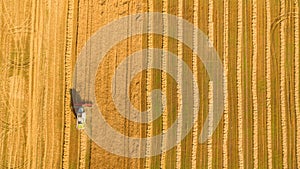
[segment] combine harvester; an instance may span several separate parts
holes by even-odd
[[[76,115],[76,128],[80,130],[84,130],[85,129],[86,121],[86,110],[91,107],[92,107],[92,104],[84,103],[82,104],[74,104],[74,108]]]

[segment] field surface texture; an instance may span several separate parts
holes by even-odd
[[[260,168],[291,169],[300,168],[300,86],[299,0],[126,0],[1,0],[0,6],[0,169],[33,169],[37,168],[50,169],[132,169],[168,169],[237,168],[256,169]],[[114,147],[118,147],[124,151],[117,154],[98,144],[96,140],[90,138],[97,129],[94,125],[84,130],[76,130],[76,117],[72,104],[91,100],[90,91],[94,91],[93,107],[97,106],[108,125],[125,139],[110,143]],[[122,18],[127,25],[121,25],[118,29],[126,35],[107,50],[96,68],[92,58],[112,41],[117,33],[112,29],[106,29],[105,37],[110,37],[101,44],[93,45],[98,41],[88,41],[107,25]],[[223,91],[219,91],[206,66],[214,64],[199,58],[209,58],[213,48],[222,66],[220,80]],[[158,21],[151,17],[146,20],[143,13],[159,12],[163,17]],[[81,82],[94,81],[89,85],[81,86],[82,91],[74,91]],[[201,142],[202,130],[207,128],[208,138]],[[219,105],[216,101],[217,90],[220,94],[223,104]],[[132,56],[143,50],[142,60]],[[132,70],[142,66],[147,68],[134,74]],[[126,138],[143,138],[138,142],[132,143]],[[221,109],[220,121],[215,125],[219,118],[214,112]],[[158,141],[145,139],[161,135]],[[137,29],[145,30],[143,34],[134,34]],[[176,132],[170,135],[165,134],[174,128]],[[131,157],[137,150],[140,158]],[[86,57],[84,63],[77,59],[82,56]],[[103,138],[113,135],[104,131]],[[132,15],[136,16],[132,20],[124,18]],[[194,26],[194,30],[187,27],[187,23]],[[92,124],[93,118],[88,118],[87,123]],[[117,71],[120,66],[125,66],[123,71]],[[172,20],[167,14],[180,19]],[[79,64],[86,69],[76,69]],[[153,33],[160,26],[160,33]],[[143,116],[147,121],[140,124]],[[188,73],[192,74],[193,80],[189,79]],[[96,112],[91,109],[89,116]],[[139,28],[133,23],[141,23]],[[196,28],[203,33],[197,34]],[[164,151],[155,154],[156,150]]]

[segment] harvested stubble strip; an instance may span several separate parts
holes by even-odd
[[[283,20],[280,24],[280,97],[281,117],[282,136],[283,156],[283,168],[285,169],[289,168],[288,167],[287,147],[287,126],[286,122],[287,122],[286,114],[286,110],[285,103],[286,105],[285,94],[285,81],[286,83],[285,74],[285,56],[286,52],[285,48],[286,48],[285,29],[285,21]],[[284,1],[280,1],[280,14],[283,15],[285,14],[285,3]]]
[[[237,100],[238,116],[238,148],[239,166],[240,168],[244,168],[244,164],[243,153],[244,155],[243,146],[243,107],[242,88],[242,45],[243,27],[242,23],[243,9],[243,4],[242,0],[238,0],[238,8],[237,27],[238,39],[237,44],[237,86],[238,96]]]
[[[257,92],[257,47],[257,4],[256,0],[253,0],[252,3],[252,36],[253,38],[252,43],[253,47],[252,62],[253,67],[252,74],[252,89],[253,109],[253,125],[254,129],[253,134],[253,144],[254,144],[253,148],[253,152],[254,168],[258,168],[258,111]]]
[[[177,118],[178,122],[177,137],[177,141],[180,140],[181,140],[182,122],[182,105],[181,96],[180,92],[182,92],[181,90],[177,90],[178,104],[178,114]],[[178,145],[177,143],[176,156],[176,167],[177,169],[181,168],[181,143],[179,143]],[[181,20],[179,20],[178,25],[178,40],[181,41],[183,40],[183,24]],[[178,62],[178,76],[179,86],[181,86],[182,82],[182,63],[180,62]],[[183,17],[183,0],[179,0],[178,3],[178,17]],[[178,55],[179,59],[183,59],[183,44],[178,42]]]
[[[198,120],[199,119],[195,118],[198,113],[199,112],[194,111],[193,117],[193,122],[194,126],[192,132],[193,141],[192,150],[192,169],[196,169],[197,157],[198,138]],[[193,8],[194,15],[194,23],[195,27],[199,28],[198,21],[199,17],[198,19],[199,2],[195,0],[194,5],[194,10]],[[197,62],[197,56],[194,52],[193,54],[192,67],[193,74],[198,75]],[[196,52],[198,49],[198,44],[197,46],[198,38],[196,32],[194,32],[193,38],[193,47]],[[194,109],[196,104],[197,106],[199,103],[196,99],[196,95],[198,94],[194,92],[193,95],[194,93]],[[196,91],[196,84],[198,81],[198,76],[195,76],[194,88],[193,91]]]
[[[229,126],[228,121],[229,123],[228,116],[228,109],[229,105],[228,100],[229,96],[228,95],[228,54],[228,26],[229,28],[228,21],[228,0],[224,0],[224,51],[223,55],[224,61],[223,59],[224,69],[224,73],[223,77],[224,81],[224,119],[223,138],[223,168],[228,168],[228,149],[227,145],[228,139],[228,130]]]
[[[271,168],[272,168],[272,127],[271,129],[272,121],[272,116],[271,97],[271,15],[270,0],[266,0],[266,15],[267,19],[266,28],[266,72],[267,92],[267,99],[266,97],[267,105],[267,138],[268,162],[268,167]]]
[[[294,4],[295,8],[295,14],[297,15],[295,18],[295,110],[297,122],[297,129],[296,127],[297,135],[296,133],[297,137],[296,143],[297,145],[296,151],[297,167],[300,168],[300,113],[299,92],[299,77],[300,79],[299,72],[299,5],[298,0],[295,0]]]

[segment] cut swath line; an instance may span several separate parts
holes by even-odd
[[[152,110],[151,101],[152,103],[151,94],[151,84],[152,74],[151,70],[147,70],[146,77],[146,101],[147,105],[146,106],[148,112],[148,119],[152,119]],[[149,157],[151,153],[151,148],[152,144],[151,141],[147,141],[146,146],[146,153],[145,168],[147,169],[151,168],[151,158]],[[147,46],[148,48],[152,48],[154,46],[153,37],[154,39],[153,35],[149,35],[148,33],[147,38]],[[146,136],[148,138],[150,138],[152,136],[152,132],[153,128],[152,123],[148,123],[147,127]],[[149,0],[147,1],[148,7],[147,11],[149,12],[153,11],[153,0]],[[152,65],[151,65],[153,62],[151,55],[149,58],[149,53],[147,54],[148,58],[147,59],[148,67],[152,67]],[[153,23],[152,22],[152,18],[150,18],[150,22],[148,24],[148,28],[147,26],[148,32],[151,32]]]
[[[243,12],[243,4],[242,0],[239,0],[238,3],[238,8],[237,27],[238,31],[237,52],[237,91],[238,96],[237,100],[238,116],[238,146],[239,168],[244,168],[244,161],[243,157],[244,153],[243,148],[243,107],[242,88],[242,47],[243,27],[242,22]]]
[[[38,113],[41,112],[40,103],[39,98],[40,100],[41,90],[41,86],[39,85],[39,81],[44,78],[43,77],[43,73],[44,67],[43,62],[44,58],[42,57],[35,57],[34,59],[35,65],[40,65],[34,68],[33,77],[29,80],[33,80],[33,92],[32,90],[33,97],[33,101],[32,99],[33,105],[31,106],[35,107],[31,110],[33,112],[29,114],[33,115],[32,116],[31,126],[34,131],[38,128],[39,128],[39,124],[40,122],[38,118],[40,114]],[[39,151],[38,146],[40,142],[41,144],[39,137],[39,132],[35,131],[36,132],[32,132],[32,138],[30,142],[30,156],[33,157],[38,157]],[[33,56],[41,56],[42,52],[42,38],[35,39]],[[29,168],[35,168],[39,167],[38,158],[32,158],[32,165],[34,166],[29,166]],[[41,2],[37,2],[37,10],[38,8],[37,14],[39,14],[43,10]],[[43,20],[42,18],[38,25],[37,24],[35,29],[39,30],[44,25]],[[41,37],[43,36],[43,32],[37,32],[37,37]]]
[[[38,128],[41,130],[33,132],[33,138],[30,144],[33,152],[32,153],[32,157],[38,157],[38,153],[39,154],[43,151],[42,149],[43,147],[39,148],[42,144],[44,138],[39,136],[39,132],[43,131],[43,124],[42,120],[38,120],[41,115],[43,119],[43,117],[41,113],[43,109],[40,104],[43,101],[38,101],[41,99],[42,91],[42,86],[40,85],[39,84],[41,80],[43,84],[44,82],[44,73],[45,69],[44,65],[45,57],[37,57],[35,61],[35,65],[39,65],[35,67],[33,75],[34,75],[33,79],[34,83],[33,96],[34,100],[33,101],[33,106],[35,107],[32,111],[32,124],[31,124],[34,130]],[[34,52],[34,56],[41,56],[44,54],[43,51],[43,38],[38,38],[36,42],[36,49]],[[32,162],[33,166],[30,167],[32,168],[41,168],[42,163],[39,163],[38,160],[43,158],[43,156],[39,158],[33,158]],[[38,30],[42,29],[44,25],[44,17],[42,16],[38,19],[39,21],[36,28]],[[43,5],[41,2],[37,2],[38,4],[37,8],[38,10],[38,14],[41,15],[41,13],[44,9],[43,10]],[[43,32],[39,31],[41,32],[37,32],[37,36],[39,37],[43,37]]]
[[[21,158],[21,152],[18,151],[26,145],[20,145],[19,141],[20,139],[20,128],[25,126],[22,124],[26,122],[26,116],[21,113],[23,109],[21,107],[25,104],[21,102],[24,100],[24,93],[21,92],[25,89],[24,85],[27,83],[22,79],[25,70],[16,66],[20,63],[22,63],[23,59],[21,51],[23,51],[24,47],[22,43],[23,33],[25,32],[21,32],[18,34],[11,34],[10,39],[14,39],[11,44],[3,43],[9,46],[15,46],[14,49],[8,47],[9,49],[5,51],[10,56],[13,49],[16,54],[11,61],[12,61],[16,64],[12,66],[12,76],[7,80],[7,74],[4,75],[6,81],[10,82],[10,91],[5,98],[7,103],[2,104],[5,110],[4,118],[8,114],[8,118],[12,118],[11,122],[6,122],[3,120],[0,121],[5,125],[5,130],[6,130],[4,138],[6,139],[12,138],[16,142],[10,142],[10,144],[6,144],[7,149],[13,147],[14,150],[10,156],[5,152],[0,151],[14,159],[7,164],[13,168],[16,166],[16,161]],[[7,15],[6,17],[10,17],[9,13],[4,11],[3,15]],[[5,3],[2,2],[4,7]],[[17,137],[15,134],[12,133],[17,133]],[[5,43],[5,38],[4,41]],[[5,167],[8,168],[10,167]]]
[[[179,88],[178,90],[177,88],[178,106],[178,112],[177,121],[178,119],[177,139],[176,154],[176,167],[177,169],[181,168],[181,142],[178,143],[178,141],[181,140],[182,124],[183,117],[182,116],[182,102],[180,92]],[[179,20],[177,24],[178,28],[178,40],[182,42],[183,40],[183,24],[182,20]],[[183,16],[183,0],[179,0],[178,3],[178,17],[182,18]],[[181,83],[183,79],[182,78],[182,62],[178,62],[178,79],[179,83]],[[183,47],[182,43],[178,43],[177,45],[178,49],[178,55],[179,59],[183,59]]]
[[[224,119],[223,138],[223,168],[228,168],[228,149],[227,145],[228,141],[228,131],[229,127],[228,110],[229,103],[228,102],[228,86],[227,82],[228,78],[228,27],[229,29],[228,20],[228,0],[224,0],[224,51],[223,55],[224,61],[223,59],[224,71],[224,77],[223,75],[224,83]]]
[[[35,24],[31,24],[31,28],[30,39],[31,39],[30,44],[30,59],[31,61],[29,65],[29,93],[31,93],[33,92],[33,78],[32,76],[34,72],[33,66],[33,62],[32,62],[35,55],[34,56],[35,45],[34,47],[35,31],[34,33],[35,28]],[[29,143],[32,141],[32,127],[31,125],[32,117],[30,114],[28,117],[28,136],[26,142]],[[26,145],[26,150],[25,161],[28,161],[29,163],[27,166],[28,169],[30,169],[31,163],[31,161],[29,160],[32,156],[31,155],[31,145],[29,144]],[[31,12],[31,16],[32,20],[31,23],[35,23],[36,15],[36,2],[34,1],[32,1]],[[33,107],[34,109],[33,100],[33,95],[31,94],[29,94],[28,101],[29,99],[29,110],[28,114],[32,113]]]
[[[55,125],[54,114],[49,112],[52,110],[55,110],[55,101],[56,83],[56,78],[52,79],[52,84],[51,82],[46,82],[46,84],[48,84],[52,87],[49,87],[50,95],[49,102],[51,103],[46,104],[49,106],[46,111],[49,111],[46,113],[50,114],[50,118],[46,118],[47,126],[50,121],[51,129],[49,133],[52,138],[50,142],[50,152],[45,155],[43,167],[47,169],[47,166],[51,166],[53,169],[53,160],[55,149],[54,150],[55,138]],[[56,50],[55,50],[57,47],[55,41],[56,43],[56,35],[54,35],[54,41],[52,41],[53,32],[51,28],[48,31],[48,43],[50,47],[52,42],[54,49],[54,54],[53,61],[51,57],[47,57],[50,59],[46,59],[51,63],[46,65],[50,65],[48,69],[46,69],[50,72],[47,74],[52,74],[54,70],[54,72],[56,72],[57,66],[53,66],[56,62]],[[52,6],[52,1],[48,3],[51,4],[51,5],[48,6],[49,12],[50,14],[55,13],[57,14],[58,8],[59,7],[54,7],[54,10]],[[48,25],[55,24],[57,23],[57,15],[53,18],[49,17],[48,20]],[[45,126],[46,130],[50,127]],[[46,55],[49,55],[48,51]],[[46,157],[47,154],[49,154],[47,158]],[[52,23],[53,21],[54,19],[54,23]],[[48,139],[46,139],[47,141],[48,143]],[[48,77],[47,80],[48,81]]]
[[[12,90],[11,91],[9,95],[8,102],[17,108],[15,109],[18,110],[19,108],[17,104],[16,96],[17,92],[11,92],[13,91],[17,91],[19,86],[18,85],[18,79],[12,78],[12,81],[10,81],[10,86]],[[13,150],[17,150],[17,148],[18,144],[13,143],[11,144],[7,144],[7,149],[9,153],[7,154],[9,157],[8,164],[8,168],[13,168],[13,167],[15,164],[15,156],[17,156],[13,154],[17,152]],[[15,120],[16,113],[19,111],[12,111],[11,106],[8,110],[8,111],[11,115],[9,117],[10,124],[13,124],[16,119]],[[18,39],[13,41],[16,43],[12,44],[16,46],[16,52],[17,54],[20,50],[20,49],[18,45],[18,41],[20,41],[19,37],[17,37],[14,35],[12,35],[14,40],[15,38]],[[18,59],[20,56],[21,55],[17,55],[17,56],[13,58],[14,63],[18,64]],[[17,73],[17,66],[14,65],[13,68],[13,74]],[[10,141],[10,138],[15,137],[15,135],[11,133],[8,137]],[[7,10],[6,13],[6,17],[11,18]],[[3,3],[3,7],[5,8],[5,3]],[[12,52],[11,50],[10,48],[8,52]],[[13,22],[10,18],[11,23],[13,23]],[[19,134],[19,130],[17,129],[18,134]],[[19,115],[18,113],[17,116]]]
[[[64,133],[63,155],[62,164],[63,168],[69,168],[69,157],[70,139],[70,135],[71,115],[71,110],[69,106],[67,106],[72,101],[68,92],[72,85],[71,77],[72,67],[71,69],[72,61],[72,51],[73,37],[72,39],[73,33],[73,22],[74,4],[75,4],[73,0],[68,0],[67,20],[66,41],[65,62],[65,87],[64,118],[64,124],[65,128]]]
[[[193,117],[193,124],[194,124],[192,132],[193,143],[192,148],[192,169],[196,169],[197,165],[197,156],[198,138],[198,119],[194,117],[197,117],[198,112],[194,111]],[[193,71],[195,79],[194,83],[194,87],[193,91],[197,91],[196,90],[195,88],[197,87],[195,83],[199,82],[198,81],[198,77],[197,60],[197,55],[194,53],[193,52],[192,67]],[[200,2],[196,1],[194,3],[194,20],[193,20],[195,27],[199,28],[198,17],[199,3]],[[193,48],[196,52],[198,49],[198,37],[196,33],[195,31],[193,37],[194,37],[193,42]],[[194,98],[193,96],[194,102],[194,109],[195,111],[195,106],[199,104],[199,103],[196,98],[197,93],[194,92]]]
[[[253,108],[253,145],[254,143],[253,150],[253,154],[254,168],[257,169],[258,167],[258,115],[257,88],[257,43],[257,4],[256,0],[253,0],[252,3],[252,11],[253,9],[252,16],[252,36],[253,38],[252,43],[253,47],[252,62],[253,67],[252,72],[252,90]]]
[[[267,90],[267,94],[266,98],[267,106],[267,141],[268,167],[271,168],[272,168],[272,127],[271,129],[272,121],[272,116],[271,97],[271,14],[270,1],[268,0],[266,0],[266,15],[267,19],[266,30],[266,72]]]
[[[212,168],[213,155],[212,134],[212,130],[213,124],[212,126],[213,120],[213,101],[212,96],[213,90],[212,92],[213,86],[211,80],[209,83],[209,99],[208,97],[209,103],[209,113],[208,117],[209,123],[209,129],[208,127],[209,132],[209,136],[207,144],[208,154],[208,168]],[[213,1],[209,1],[208,6],[208,36],[211,44],[213,47],[214,39],[214,34],[213,15]]]
[[[79,148],[79,167],[81,169],[86,168],[86,164],[87,148],[87,136],[84,131],[79,131],[79,137],[78,144],[80,145]],[[90,2],[87,2],[88,9],[87,10],[87,29],[88,29],[89,26],[90,28],[91,29],[92,25],[89,24],[93,24],[91,22],[91,18],[92,18],[90,10]],[[86,30],[86,34],[85,35],[90,37],[91,36],[90,33],[91,30],[90,30]],[[88,65],[86,71],[89,72],[90,72],[90,65]],[[73,12],[78,13],[78,12],[75,8]],[[86,96],[89,97],[84,99],[90,100],[89,96]],[[90,79],[90,75],[86,77]],[[91,61],[91,56],[89,56],[89,57]],[[89,89],[87,89],[87,90],[89,94]],[[77,9],[79,6],[78,4]],[[78,14],[74,15],[77,16]],[[87,64],[89,63],[85,63]]]
[[[44,97],[46,98],[44,101],[42,109],[43,114],[42,115],[42,123],[41,125],[43,129],[44,134],[43,136],[44,142],[44,146],[45,144],[43,151],[46,152],[47,152],[48,146],[48,128],[46,124],[47,124],[47,110],[48,110],[47,106],[49,105],[48,101],[50,100],[48,99],[49,93],[49,83],[48,79],[49,75],[49,59],[45,59],[43,63],[45,68],[44,71],[44,83],[46,84],[44,93]],[[44,168],[46,168],[46,163],[52,163],[51,159],[47,158],[47,153],[44,153],[43,155],[41,167]],[[50,37],[51,36],[50,32],[47,32],[47,34],[43,36],[48,36],[47,39],[49,39],[49,41],[44,43],[46,43],[48,47],[50,43],[50,40],[49,35]],[[50,17],[46,19],[46,17],[44,20],[43,16],[41,19],[46,21],[46,24],[50,26]],[[47,50],[45,54],[45,58],[49,58],[49,50]],[[48,12],[50,13],[51,12],[50,8]],[[44,11],[48,10],[49,9],[44,9]],[[45,8],[44,5],[43,3],[43,8]]]
[[[24,161],[20,164],[19,165],[11,166],[8,161],[4,161],[2,162],[6,165],[1,165],[0,163],[0,168],[9,168],[18,169],[22,169],[26,168],[26,165],[28,169],[29,165],[28,165],[30,161],[25,161],[27,160]]]
[[[1,127],[3,132],[1,132],[1,141],[2,139],[1,153],[5,154],[10,157],[8,162],[7,159],[8,157],[2,157],[2,163],[7,164],[1,168],[18,168],[17,163],[22,161],[24,157],[23,155],[24,151],[20,152],[26,144],[20,144],[20,131],[21,127],[24,127],[23,123],[27,121],[25,113],[23,116],[23,103],[25,93],[21,93],[25,90],[25,84],[28,84],[21,78],[18,77],[23,77],[24,71],[22,68],[18,67],[18,64],[23,63],[24,59],[22,51],[24,51],[25,47],[23,42],[26,34],[29,33],[21,29],[21,26],[14,26],[17,25],[24,25],[20,23],[13,23],[13,20],[11,19],[10,12],[0,9],[4,17],[5,18],[11,21],[11,24],[7,23],[11,29],[7,30],[12,32],[3,38],[1,37],[3,45],[2,51],[7,51],[2,53],[3,57],[6,57],[8,61],[13,61],[14,64],[10,66],[13,67],[12,74],[14,75],[8,79],[8,70],[5,64],[6,60],[1,60],[5,67],[1,69],[1,76],[5,78],[1,78],[2,81],[11,81],[10,95],[6,92],[2,91],[2,96],[5,100],[3,103],[1,99],[2,112],[4,112],[3,117],[7,116],[12,120],[0,120],[2,124]],[[5,149],[11,149],[11,154],[10,154],[3,150],[5,146],[2,145],[7,145]],[[12,60],[9,60],[11,56],[7,57],[5,56],[11,55],[12,51],[17,55],[12,57]],[[17,35],[15,29],[21,30]],[[6,8],[5,2],[2,2],[3,7]],[[20,9],[14,9],[15,14],[18,15],[16,12]],[[11,40],[11,44],[7,43],[7,39]],[[8,142],[11,140],[15,140],[14,142]],[[8,33],[6,32],[2,32],[3,34]],[[9,47],[14,46],[14,49]],[[7,86],[2,84],[2,87]],[[9,48],[6,50],[3,50],[5,48]],[[15,74],[21,74],[19,76]],[[17,135],[16,140],[15,138],[16,134]],[[19,113],[22,112],[22,114]]]
[[[14,161],[13,166],[16,168],[22,164],[25,159],[24,160],[25,152],[23,151],[25,148],[25,144],[22,144],[25,137],[23,137],[25,133],[21,132],[26,129],[24,127],[24,126],[20,127],[15,131],[17,131],[17,135],[16,139],[19,140],[14,144],[16,144],[16,148],[14,156]],[[26,112],[28,111],[24,110],[26,108],[25,104],[27,104],[26,101],[25,97],[27,93],[26,89],[27,85],[25,84],[27,84],[26,80],[21,78],[21,79],[18,80],[18,85],[17,90],[21,91],[19,97],[20,95],[20,99],[17,100],[17,110],[20,110],[16,112],[17,114],[17,121],[20,122],[24,117],[23,118],[23,113],[21,114],[20,112]],[[24,74],[24,70],[22,70],[21,76],[22,78]]]
[[[26,86],[25,88],[26,80],[21,79],[24,75],[24,69],[17,66],[25,60],[22,56],[25,54],[19,51],[24,51],[25,45],[24,41],[27,37],[27,33],[21,31],[17,34],[12,34],[14,41],[11,45],[15,47],[16,54],[13,58],[13,63],[16,63],[12,67],[11,73],[13,74],[9,80],[7,78],[7,74],[5,74],[6,81],[10,81],[11,83],[11,89],[10,96],[6,97],[5,98],[8,103],[8,107],[4,113],[10,113],[8,115],[12,122],[11,126],[8,125],[10,132],[6,131],[5,141],[9,143],[6,147],[8,147],[9,152],[0,151],[8,156],[9,156],[9,162],[6,158],[2,159],[2,163],[7,164],[1,168],[25,168],[25,162],[29,160],[24,159],[23,153],[27,153],[26,154],[25,158],[32,158],[30,153],[37,150],[32,150],[32,148],[36,148],[35,139],[31,139],[31,135],[29,129],[25,145],[20,143],[20,141],[24,141],[20,130],[23,125],[19,126],[20,121],[28,123],[28,128],[32,127],[31,126],[31,120],[28,120],[25,118],[27,114],[23,116],[23,111],[27,112],[29,110],[23,110],[24,106],[28,100],[26,97],[26,102],[24,102],[25,92]],[[30,46],[30,51],[32,55],[27,55],[30,56],[37,56],[37,52],[33,55],[33,46]],[[17,15],[19,9],[17,5],[17,10],[13,10]],[[29,94],[29,101],[31,101],[31,91]],[[32,108],[28,114],[28,116],[32,116],[31,115]],[[6,51],[9,56],[11,49]],[[29,5],[24,8],[31,8],[31,6]],[[30,68],[30,72],[32,72],[32,66]],[[30,78],[31,79],[32,73],[29,74]],[[16,1],[12,3],[20,3]],[[32,168],[29,164],[28,168]],[[16,76],[17,73],[21,76]],[[30,85],[30,90],[33,85]],[[32,42],[34,38],[31,38]],[[33,121],[37,123],[37,120]],[[32,84],[31,81],[28,83]],[[23,127],[25,135],[25,130]],[[23,147],[26,146],[26,148]],[[21,151],[26,150],[27,151]]]
[[[13,154],[14,144],[9,144],[8,148],[7,148],[9,152],[8,156],[9,156],[8,164],[8,168],[14,168],[12,167],[11,167]],[[15,83],[15,79],[12,84],[14,90],[16,90],[15,87],[16,86]],[[8,101],[11,102],[12,102],[13,105],[14,103],[14,101],[11,96]],[[11,117],[9,118],[11,122],[9,123],[13,123],[14,119],[14,118]],[[13,134],[9,135],[12,136],[13,136]],[[11,138],[10,136],[9,138]]]
[[[295,18],[295,57],[294,55],[295,59],[295,104],[296,122],[297,126],[296,131],[297,132],[296,137],[297,135],[296,142],[296,154],[297,164],[297,168],[300,168],[300,113],[299,92],[299,77],[300,79],[299,72],[299,4],[298,0],[295,0],[294,4],[295,8],[295,14],[297,15]]]
[[[2,129],[1,132],[0,136],[1,146],[0,152],[3,154],[7,153],[5,151],[5,146],[7,145],[3,143],[7,142],[8,133],[7,135],[8,131],[9,130],[4,130]],[[6,71],[1,71],[2,75],[0,77],[0,82],[1,90],[4,91],[0,93],[0,101],[1,99],[0,103],[3,103],[3,98],[7,98],[8,97],[4,97],[6,92],[4,92],[9,90],[3,90],[3,88],[1,87],[5,86],[1,83],[6,82],[5,78],[6,76]],[[2,165],[5,160],[6,156],[1,156],[1,163]],[[0,123],[1,129],[2,127],[3,128],[2,123]],[[2,106],[1,111],[5,110],[5,108],[4,110]]]
[[[287,155],[288,151],[287,139],[287,126],[286,121],[287,123],[286,113],[286,109],[285,104],[286,106],[285,93],[285,81],[286,83],[285,74],[285,56],[286,52],[285,47],[286,49],[285,30],[285,21],[283,20],[280,24],[280,97],[281,117],[282,137],[283,157],[283,168],[286,169],[288,168],[288,159]],[[280,1],[280,14],[283,15],[285,14],[285,3],[284,1]]]
[[[168,37],[165,35],[168,35],[168,20],[166,16],[163,16],[163,50],[162,64],[162,68],[166,68],[167,66],[166,61],[166,52],[164,52],[168,50]],[[168,120],[168,111],[166,108],[166,112],[163,112],[162,117],[162,133],[166,133],[168,124],[167,122]],[[167,76],[165,72],[163,72],[162,75],[162,93],[164,94],[168,93],[166,92],[167,88]],[[161,168],[164,169],[166,168],[166,152],[163,152],[161,156]],[[168,4],[167,0],[163,0],[163,8],[162,10],[163,14],[166,14],[168,10]],[[163,135],[162,146],[163,151],[167,145],[167,137],[164,137]],[[168,107],[165,105],[163,105],[163,107]]]
[[[85,133],[82,131],[80,131],[80,155],[79,164],[79,168],[82,169],[86,168],[85,164],[86,150],[87,137]]]
[[[209,113],[208,117],[209,121],[209,136],[207,145],[208,147],[208,168],[211,169],[212,167],[213,150],[212,143],[212,138],[213,122],[213,112],[212,114],[213,110],[213,83],[211,80],[209,83],[208,104],[209,102]]]
[[[211,43],[213,44],[214,40],[214,32],[213,17],[213,1],[209,1],[208,8],[208,36]]]
[[[54,159],[54,156],[56,156],[55,151],[55,140],[56,142],[55,135],[55,114],[53,113],[51,113],[51,118],[54,120],[51,120],[51,126],[53,130],[52,131],[52,136],[55,138],[52,138],[51,151],[52,149],[50,158],[53,159]],[[53,110],[55,110],[56,93],[57,89],[57,78],[53,78],[55,79],[52,82],[52,87],[53,85],[52,92],[52,104],[53,104],[51,108]],[[57,64],[57,53],[55,49],[54,52],[53,65],[55,65],[56,62]],[[54,67],[53,71],[55,75],[58,69],[59,70],[57,66],[53,66]],[[57,42],[57,38],[56,31],[54,33],[54,42]],[[55,13],[58,14],[59,8],[60,7],[56,7],[55,9]],[[55,23],[59,22],[57,20],[58,16],[59,15],[55,16]],[[52,163],[52,168],[56,168],[60,166],[57,166]],[[61,136],[61,142],[63,141]],[[64,122],[62,121],[61,121],[62,123]]]
[[[11,144],[9,144],[8,149],[12,149],[11,150],[9,157],[11,158],[9,158],[9,162],[8,164],[9,166],[13,166],[15,165],[14,162],[16,160],[12,160],[13,158],[14,157],[15,157],[14,152],[13,150],[18,148],[16,146],[15,148],[15,144],[14,142]],[[16,110],[18,110],[18,106],[16,105],[16,101],[14,98],[16,98],[16,93],[18,92],[13,92],[15,93],[10,93],[10,96],[8,100],[8,101],[13,104],[12,105],[16,106]],[[11,123],[14,123],[16,115],[15,116],[16,111],[11,111],[11,108],[9,111],[11,115],[10,114],[11,119]],[[11,88],[12,86],[12,91],[17,91],[18,86],[17,85],[16,83],[17,79],[16,80],[12,80]],[[13,71],[15,74],[16,70],[16,66],[14,66],[14,69]],[[15,137],[14,134],[9,135],[12,137]],[[14,167],[10,167],[12,168]],[[18,129],[17,130],[18,132]]]

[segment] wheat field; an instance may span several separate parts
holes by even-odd
[[[131,0],[22,0],[1,0],[0,5],[0,113],[0,168],[65,168],[146,168],[178,169],[215,168],[300,168],[300,118],[299,15],[299,0]],[[82,130],[76,130],[76,119],[73,112],[71,90],[73,86],[74,70],[77,58],[88,40],[101,28],[122,17],[147,12],[157,12],[174,15],[187,21],[203,32],[208,38],[218,54],[223,66],[224,112],[217,128],[213,131],[213,118],[209,113],[214,111],[213,85],[205,66],[194,51],[202,48],[198,43],[199,36],[194,32],[192,49],[182,42],[188,35],[182,21],[172,25],[166,16],[162,21],[163,29],[162,35],[150,33],[132,36],[119,42],[107,52],[97,71],[95,89],[96,100],[107,123],[118,132],[129,137],[144,138],[166,133],[173,124],[177,122],[176,137],[178,144],[169,150],[155,156],[140,158],[131,158],[113,154],[97,144]],[[182,93],[186,88],[180,88],[186,81],[182,62],[174,63],[167,57],[168,53],[164,52],[159,60],[154,60],[150,53],[146,60],[148,67],[157,64],[166,70],[175,70],[177,81],[165,71],[154,69],[148,69],[140,72],[134,77],[130,77],[130,68],[135,66],[134,61],[129,62],[126,77],[130,80],[129,97],[133,106],[141,111],[149,110],[147,118],[152,119],[156,111],[155,100],[166,100],[160,116],[151,122],[143,124],[131,121],[121,116],[112,97],[112,83],[116,68],[130,55],[141,50],[151,48],[158,48],[172,53],[185,63],[194,75],[193,92],[198,85],[199,93],[189,93],[193,99],[199,95],[199,100],[184,102]],[[167,147],[171,140],[165,136],[158,145],[148,140],[145,146],[146,155],[150,155],[155,148]],[[212,136],[203,143],[197,142],[207,118]],[[199,104],[199,111],[186,118],[183,114],[183,104],[195,109]],[[182,140],[183,130],[187,125],[183,122],[191,118],[193,122],[192,128]],[[150,32],[159,23],[151,22],[144,27]],[[153,98],[151,92],[157,89],[163,94]],[[167,36],[171,32],[176,32],[177,39]],[[128,28],[127,34],[132,35]]]

